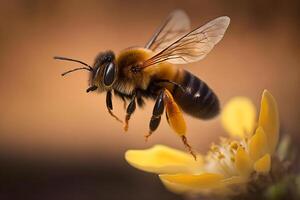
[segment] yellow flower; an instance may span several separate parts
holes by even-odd
[[[196,162],[190,154],[168,147],[162,145],[158,145],[146,150],[128,150],[125,155],[127,162],[136,168],[144,171],[158,174],[164,185],[170,190],[177,193],[183,193],[220,196],[237,194],[247,190],[247,186],[254,174],[261,175],[267,175],[271,167],[271,156],[274,152],[278,141],[279,129],[279,122],[276,102],[272,95],[266,89],[262,95],[260,112],[257,122],[255,108],[251,101],[244,97],[235,97],[224,107],[221,118],[224,128],[230,133],[231,137],[227,138],[222,138],[218,145],[212,144],[210,150],[205,156],[197,155],[197,160]]]

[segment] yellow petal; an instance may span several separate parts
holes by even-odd
[[[175,193],[201,194],[206,195],[206,194],[227,195],[233,194],[237,191],[231,189],[233,188],[237,188],[233,186],[239,186],[239,190],[240,189],[244,188],[246,181],[245,179],[239,176],[235,176],[228,178],[224,178],[221,174],[206,173],[196,175],[187,175],[183,174],[171,175],[161,175],[159,176],[161,180],[167,189]]]
[[[258,125],[262,127],[267,137],[269,148],[271,154],[274,152],[278,141],[279,133],[279,117],[278,113],[277,104],[273,96],[266,90],[265,89],[262,96],[261,105],[259,119]]]
[[[201,156],[197,154],[197,161],[195,161],[193,157],[189,154],[166,146],[160,145],[156,145],[150,149],[142,150],[129,150],[125,153],[125,157],[126,161],[134,167],[147,172],[155,173],[159,174],[166,173],[170,174],[179,173],[192,173],[199,172],[202,166],[203,161]]]
[[[258,160],[260,158],[267,153],[269,153],[268,150],[268,143],[267,138],[262,127],[258,127],[256,130],[255,134],[251,137],[248,144],[249,152],[251,159],[254,161]]]
[[[191,188],[187,186],[181,184],[177,184],[166,180],[162,178],[161,179],[161,180],[165,187],[170,191],[174,193],[180,194],[185,193],[193,193],[193,189],[195,188]]]
[[[219,186],[219,185],[224,178],[223,175],[219,174],[209,173],[203,173],[198,175],[186,174],[176,174],[172,175],[166,174],[159,175],[160,179],[165,183],[169,184],[168,186],[172,185],[172,187],[186,187],[198,189],[202,188],[213,188]],[[179,190],[181,189],[176,189]]]
[[[235,156],[235,164],[236,168],[240,175],[247,176],[252,172],[253,168],[253,164],[251,159],[250,158],[250,157],[244,149],[243,147],[239,147]]]
[[[242,138],[247,134],[251,134],[253,130],[255,124],[256,116],[256,109],[254,105],[248,98],[244,97],[236,97],[232,99],[224,106],[222,113],[221,119],[224,127],[227,132],[234,136],[238,136]]]
[[[264,156],[257,161],[255,162],[254,167],[255,171],[259,173],[268,173],[270,171],[271,163],[271,159],[270,154],[265,154]]]
[[[238,176],[232,176],[230,177],[223,180],[222,179],[222,183],[229,186],[230,185],[236,185],[245,183],[249,180],[244,178],[246,177]]]

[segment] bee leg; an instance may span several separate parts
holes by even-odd
[[[136,97],[138,106],[142,108],[145,104],[145,102],[143,98],[142,97],[140,92],[138,92]]]
[[[98,87],[94,85],[90,87],[86,90],[87,93],[93,91],[95,91]]]
[[[122,97],[121,95],[121,98],[123,102],[123,107],[125,111],[127,106],[126,100],[123,95]]]
[[[166,116],[169,126],[180,136],[185,147],[194,158],[196,161],[196,155],[189,144],[185,135],[186,131],[186,125],[181,111],[179,107],[175,101],[171,93],[166,89],[164,91],[164,99],[166,110]]]
[[[164,110],[164,91],[161,91],[157,97],[156,100],[153,110],[151,119],[149,125],[149,131],[147,135],[145,135],[145,140],[147,141],[148,139],[152,134],[158,127],[160,123],[161,119],[161,116]]]
[[[121,120],[112,112],[113,108],[112,103],[112,95],[111,91],[108,91],[106,97],[106,104],[109,114],[113,117],[118,121],[122,123],[123,123],[122,120]]]
[[[135,101],[136,97],[136,93],[134,93],[128,106],[127,107],[125,121],[124,130],[125,132],[128,131],[128,123],[133,112],[135,111],[136,107],[136,103]]]

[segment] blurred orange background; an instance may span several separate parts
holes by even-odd
[[[0,106],[1,111],[0,122],[0,153],[5,157],[16,157],[21,159],[46,160],[68,162],[74,160],[85,162],[91,162],[96,159],[106,162],[117,160],[124,166],[123,154],[127,149],[138,148],[146,148],[159,143],[183,149],[180,139],[169,128],[164,118],[158,130],[146,144],[143,136],[147,132],[153,106],[153,102],[147,102],[146,108],[135,112],[130,122],[129,131],[124,135],[122,125],[109,116],[106,110],[104,94],[86,94],[88,74],[84,72],[75,73],[67,77],[60,77],[61,73],[79,65],[75,63],[61,62],[51,59],[56,55],[76,58],[92,64],[97,53],[110,49],[117,53],[124,48],[132,46],[143,46],[170,11],[179,8],[184,9],[190,16],[193,28],[219,16],[226,15],[231,18],[231,23],[223,39],[204,60],[184,67],[206,81],[218,95],[222,105],[232,97],[240,95],[250,97],[258,107],[262,90],[267,88],[275,97],[279,106],[282,132],[291,134],[299,144],[299,133],[298,135],[300,113],[298,108],[300,79],[299,55],[300,45],[299,41],[300,25],[299,2],[295,1],[194,1],[190,0],[182,1],[155,1],[122,0],[60,1],[13,0],[1,2],[0,13],[0,89],[1,93]],[[212,141],[217,141],[219,137],[226,134],[222,128],[219,117],[209,121],[201,121],[185,115],[188,127],[188,137],[193,147],[200,152],[205,152]],[[123,117],[125,113],[122,102],[113,100],[115,113]]]

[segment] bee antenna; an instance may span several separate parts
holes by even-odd
[[[85,67],[80,67],[82,68],[76,68],[65,72],[60,75],[64,76],[65,76],[65,75],[78,70],[84,70],[93,71],[89,68]]]
[[[63,60],[76,62],[84,65],[88,67],[89,68],[81,68],[84,69],[88,69],[89,71],[93,71],[93,68],[89,65],[82,61],[81,61],[74,59],[63,57],[59,56],[55,56],[54,59],[59,60]]]

